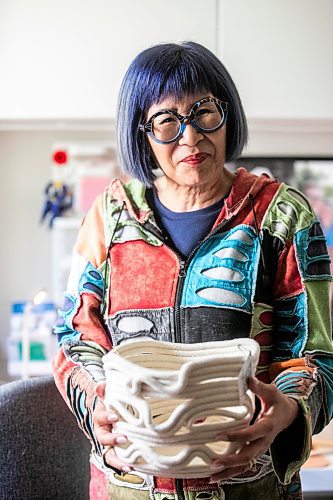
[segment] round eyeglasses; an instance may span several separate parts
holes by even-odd
[[[222,101],[214,97],[205,97],[194,104],[188,115],[182,115],[171,109],[166,109],[159,111],[150,117],[146,123],[139,126],[140,130],[148,134],[155,142],[163,144],[171,143],[179,139],[184,132],[187,124],[189,123],[198,131],[206,134],[214,132],[223,127],[226,121],[228,103]]]

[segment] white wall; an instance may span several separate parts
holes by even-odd
[[[192,39],[198,41],[215,51],[216,0],[179,0],[12,0],[0,0],[0,55],[1,67],[0,90],[0,119],[49,118],[108,118],[114,116],[119,84],[130,62],[139,51],[157,42]]]
[[[224,61],[239,89],[249,118],[333,119],[333,101],[331,94],[333,83],[332,49],[333,45],[333,0],[325,0],[158,0],[0,0],[0,119],[47,118],[109,118],[113,116],[120,82],[131,59],[142,49],[157,42],[190,39],[201,42],[217,53]]]
[[[247,115],[251,118],[298,119],[333,119],[333,66],[332,62],[333,46],[333,0],[223,0],[218,27],[218,53],[222,58],[236,83],[243,101]]]

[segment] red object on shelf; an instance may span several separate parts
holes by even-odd
[[[67,153],[65,150],[58,150],[53,153],[53,161],[59,165],[62,165],[66,163],[68,158]]]

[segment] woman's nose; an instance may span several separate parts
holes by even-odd
[[[204,136],[202,132],[199,131],[195,128],[193,126],[190,122],[186,122],[185,124],[185,128],[179,140],[179,144],[182,145],[186,145],[193,146],[203,139]]]

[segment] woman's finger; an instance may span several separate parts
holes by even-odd
[[[110,416],[106,411],[102,411],[94,415],[94,431],[97,438],[100,443],[105,446],[112,446],[119,445],[127,443],[127,439],[124,435],[117,433],[112,432],[112,425],[117,419],[117,415],[113,415],[112,422],[110,422]]]
[[[127,439],[125,435],[110,432],[108,429],[101,427],[99,430],[98,434],[96,433],[99,442],[104,446],[111,446],[113,447],[117,445],[122,445],[127,443]]]
[[[247,462],[247,463],[237,467],[226,468],[220,472],[214,474],[209,478],[209,482],[210,484],[219,482],[219,481],[228,479],[242,474],[246,471],[252,468],[250,462]]]
[[[116,454],[113,448],[108,448],[104,453],[104,461],[110,466],[123,471],[125,472],[129,472],[134,469],[133,468],[119,459]]]
[[[261,420],[257,421],[252,425],[232,432],[224,432],[217,437],[222,440],[231,441],[235,441],[241,443],[245,443],[258,440],[259,439],[264,438],[271,434],[273,428],[272,423],[268,418],[263,417]]]
[[[118,421],[118,417],[117,415],[113,413],[109,413],[104,410],[99,410],[101,411],[95,410],[94,415],[94,423],[95,427],[98,426],[104,426],[109,425],[111,430],[111,426]]]
[[[132,467],[120,460],[117,456],[114,450],[115,446],[127,443],[127,439],[126,436],[112,432],[112,425],[118,420],[118,416],[116,414],[106,410],[104,402],[106,382],[100,382],[95,387],[95,393],[98,398],[93,414],[94,430],[97,439],[102,446],[107,447],[103,454],[103,458],[106,464],[110,465],[112,467],[123,471],[124,472],[131,472]]]
[[[267,444],[265,440],[259,440],[255,442],[245,446],[239,450],[239,452],[224,456],[218,459],[213,462],[213,466],[217,468],[220,467],[228,468],[243,467],[247,466],[247,464],[250,464],[267,451]]]
[[[272,384],[268,384],[260,381],[255,377],[249,377],[248,380],[248,384],[251,391],[259,397],[267,398],[269,399],[273,396],[275,392],[275,388]]]
[[[124,444],[128,441],[125,436],[121,434],[115,433],[112,430],[112,426],[118,419],[117,415],[107,412],[104,405],[101,400],[98,400],[95,408],[93,416],[94,426],[94,431],[97,438],[100,443],[104,446],[112,446]]]
[[[102,401],[104,401],[105,394],[105,390],[106,384],[105,382],[99,382],[95,387],[94,391],[98,398]]]

